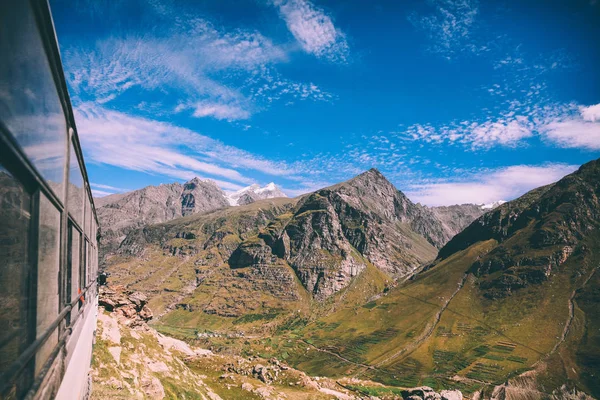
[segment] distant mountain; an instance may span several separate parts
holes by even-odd
[[[258,200],[273,198],[284,198],[288,197],[276,184],[272,182],[263,187],[257,184],[251,185],[227,196],[230,205],[235,206],[250,204]]]
[[[167,253],[195,255],[217,250],[220,260],[235,270],[254,269],[283,271],[283,266],[293,273],[312,297],[322,300],[347,287],[353,279],[370,267],[381,282],[409,276],[425,263],[433,260],[441,247],[462,228],[482,213],[478,206],[458,206],[430,209],[413,203],[390,183],[378,170],[372,169],[350,180],[292,200],[280,199],[288,206],[271,209],[271,205],[258,197],[284,196],[273,183],[261,189],[257,184],[246,188],[229,197],[231,203],[240,204],[239,210],[207,214],[193,223],[174,220],[167,225],[149,226],[131,233],[123,243],[120,253],[138,255],[147,248],[158,245]],[[189,236],[184,246],[164,247],[174,239],[179,243]],[[264,211],[256,217],[254,203]],[[278,287],[279,283],[273,282],[273,290]],[[270,220],[261,216],[268,212]]]
[[[448,241],[472,222],[489,210],[482,208],[482,206],[474,204],[462,204],[460,205],[428,207],[423,207],[435,216],[441,223],[448,239]]]
[[[225,193],[212,181],[195,178],[183,184],[175,183],[156,186],[150,186],[127,193],[112,195],[95,199],[102,234],[101,249],[101,259],[108,253],[114,251],[129,232],[135,228],[167,221],[180,217],[196,213],[205,212],[229,206]]]

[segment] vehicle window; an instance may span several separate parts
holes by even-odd
[[[7,55],[0,64],[0,119],[12,134],[28,157],[60,199],[64,201],[64,170],[66,162],[68,135],[64,113],[40,36],[28,1],[16,2],[0,2],[0,54]]]
[[[73,219],[83,228],[84,216],[83,218],[84,206],[84,200],[85,196],[83,179],[79,163],[74,150],[71,147],[70,159],[69,178],[68,201],[68,210]]]
[[[37,311],[36,338],[40,337],[57,317],[59,312],[59,279],[60,257],[60,212],[44,195],[40,194],[39,208],[38,243],[38,260],[37,271],[38,275],[37,292]],[[37,374],[58,341],[58,330],[55,331],[36,354],[36,366],[35,370]]]
[[[0,372],[1,376],[17,358],[29,343],[27,324],[28,320],[28,283],[27,278],[30,268],[28,254],[31,198],[22,185],[8,172],[0,165],[0,310]]]

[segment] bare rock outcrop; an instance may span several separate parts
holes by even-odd
[[[268,250],[291,266],[306,289],[318,300],[322,300],[344,288],[371,263],[391,277],[400,278],[408,275],[425,262],[433,260],[437,251],[436,247],[444,244],[449,238],[439,220],[428,210],[414,204],[391,184],[379,171],[372,169],[346,182],[319,190],[302,198],[288,218],[274,221],[258,235],[260,240],[252,238],[250,242],[243,242],[234,253],[230,266],[246,265],[269,257]]]
[[[125,325],[134,326],[144,324],[153,318],[152,312],[147,305],[147,298],[144,293],[127,290],[121,286],[99,286],[99,306],[104,307],[105,311],[117,313],[123,319]]]

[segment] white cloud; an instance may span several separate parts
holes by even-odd
[[[551,114],[539,127],[539,131],[546,140],[560,147],[567,148],[576,148],[588,150],[600,150],[600,104],[589,106],[572,106],[570,112],[558,113]]]
[[[391,132],[389,137],[396,137],[402,140],[417,141],[433,144],[459,144],[469,147],[473,150],[486,150],[496,146],[509,147],[527,146],[527,139],[538,136],[544,139],[549,144],[565,148],[577,148],[589,150],[600,150],[600,105],[584,106],[579,106],[573,103],[561,104],[529,105],[521,111],[527,111],[522,115],[515,114],[515,109],[523,108],[519,102],[514,102],[508,110],[496,118],[488,118],[482,121],[464,121],[436,126],[428,124],[414,124],[399,132]]]
[[[296,82],[282,78],[276,70],[277,65],[288,62],[289,45],[278,45],[257,31],[249,29],[226,30],[213,24],[209,21],[184,12],[174,13],[170,10],[165,14],[153,15],[154,20],[165,19],[164,30],[153,30],[142,35],[137,32],[116,32],[96,42],[92,48],[86,43],[79,46],[71,45],[63,50],[67,78],[72,89],[75,104],[90,100],[102,104],[111,102],[127,91],[136,89],[148,92],[160,92],[164,109],[174,110],[176,105],[167,103],[176,97],[178,104],[185,104],[176,111],[189,110],[194,117],[208,117],[230,121],[247,119],[273,101],[287,96],[300,100],[330,100],[333,96],[311,83]],[[335,36],[334,44],[326,45],[328,39],[320,45],[307,39],[313,51],[325,57],[342,56],[341,33],[334,30]],[[281,7],[295,15],[293,4],[281,3]],[[316,15],[320,12],[309,5],[302,8],[301,16],[309,9]],[[332,23],[328,17],[324,17],[323,24]],[[78,43],[77,38],[69,43]]]
[[[200,118],[207,117],[230,121],[247,119],[273,101],[286,97],[300,100],[329,101],[334,97],[312,83],[297,82],[282,78],[275,67],[288,61],[287,47],[275,44],[268,38],[256,31],[238,29],[229,31],[216,27],[207,20],[188,15],[178,16],[175,24],[164,24],[170,29],[160,34],[151,33],[142,36],[137,33],[109,37],[98,41],[93,48],[71,46],[64,51],[67,78],[73,90],[75,103],[90,100],[102,104],[111,102],[127,91],[135,89],[151,92],[160,92],[162,113],[169,109],[175,112],[190,111],[192,116]],[[178,105],[168,103],[172,98],[177,98]],[[144,110],[150,103],[145,103],[137,109]]]
[[[343,62],[347,61],[349,49],[344,33],[335,27],[332,20],[323,10],[319,9],[306,0],[273,0],[273,4],[278,7],[280,13],[290,31],[296,39],[304,51],[329,60]]]
[[[110,192],[96,189],[92,189],[92,194],[94,198],[97,198],[106,196],[114,194],[114,192]]]
[[[539,166],[519,165],[507,167],[470,176],[461,181],[420,184],[414,185],[404,192],[413,201],[432,206],[470,203],[479,204],[489,203],[500,200],[511,200],[535,188],[555,182],[579,167],[575,165],[559,164],[549,164]]]
[[[559,146],[565,148],[578,148],[590,150],[600,150],[600,123],[593,123],[574,119],[570,120],[550,123],[544,126],[542,131],[545,138]]]
[[[284,163],[270,161],[231,146],[227,146],[218,141],[190,130],[167,123],[122,113],[97,106],[88,103],[76,108],[75,112],[79,133],[88,161],[154,174],[174,177],[180,179],[190,179],[195,176],[203,177],[209,174],[225,190],[236,190],[255,181],[242,174],[239,170],[252,170],[276,176],[283,176],[293,180],[295,171]]]
[[[248,119],[250,116],[250,112],[237,105],[223,104],[208,102],[201,102],[195,105],[193,116],[196,117],[213,117],[220,120],[239,120]]]
[[[526,138],[532,137],[531,125],[526,117],[518,117],[511,120],[500,119],[496,121],[487,121],[481,124],[478,124],[472,128],[471,132],[466,134],[466,140],[471,142],[472,146],[478,148],[478,147],[487,148],[497,145],[513,147]]]
[[[422,15],[415,13],[410,14],[408,19],[415,27],[425,31],[432,42],[430,50],[449,59],[462,51],[478,52],[487,49],[483,46],[478,46],[470,39],[479,11],[479,4],[477,0],[432,0],[428,2],[434,9],[433,12],[426,15]]]
[[[125,189],[103,184],[94,183],[90,183],[90,184],[92,187],[93,188],[109,190],[112,192],[126,192],[131,190],[129,189]]]
[[[585,106],[581,106],[580,108],[580,112],[582,117],[585,121],[596,122],[600,122],[600,104],[595,104],[597,105]]]

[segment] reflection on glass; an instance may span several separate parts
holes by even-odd
[[[90,246],[88,241],[86,239],[85,244],[85,262],[84,267],[82,273],[82,288],[86,287],[89,282],[90,257],[90,252],[89,250]]]
[[[30,196],[15,178],[0,166],[0,328],[0,376],[28,345],[27,322],[28,318],[27,275],[29,271],[28,252],[28,238],[30,226]]]
[[[83,222],[84,202],[85,196],[83,179],[79,163],[73,148],[71,148],[70,157],[69,179],[68,198],[68,207],[69,213],[78,224],[83,228]]]
[[[11,55],[0,62],[0,120],[5,124],[27,155],[61,200],[64,198],[64,168],[66,163],[67,135],[67,127],[63,111],[40,37],[28,1],[1,1],[0,6],[0,54]]]
[[[68,275],[69,279],[68,292],[68,298],[70,302],[78,297],[79,287],[79,280],[80,252],[81,233],[73,226],[71,226],[69,232],[69,242],[68,265]]]
[[[58,316],[59,310],[59,275],[60,261],[59,257],[60,251],[60,212],[44,195],[40,193],[39,216],[38,262],[37,307],[37,326],[36,330],[38,339]],[[36,365],[35,369],[36,375],[58,342],[58,330],[55,331],[36,354]]]
[[[89,239],[90,235],[91,229],[91,217],[90,202],[88,198],[87,193],[85,193],[85,232]]]

